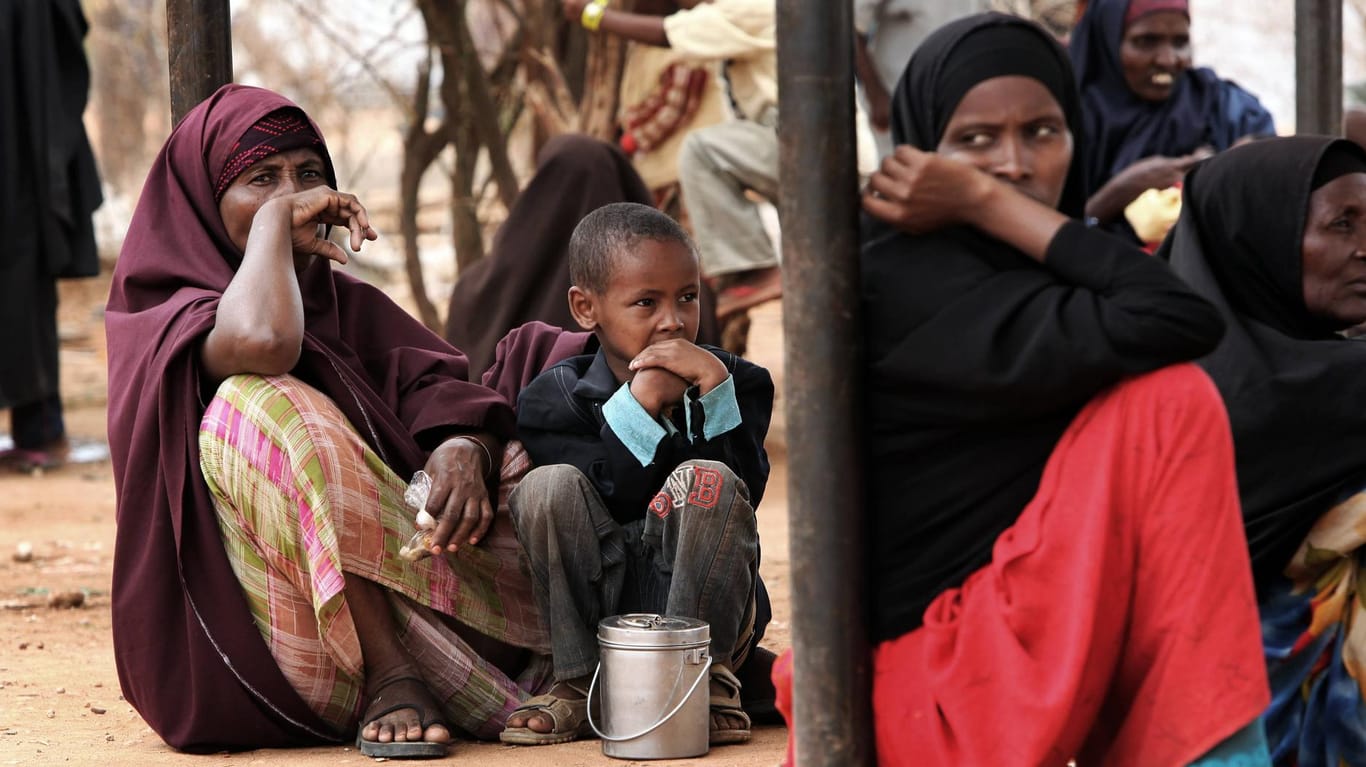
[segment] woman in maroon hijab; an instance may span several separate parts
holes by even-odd
[[[358,731],[362,752],[378,756],[439,756],[455,731],[492,738],[515,706],[546,683],[545,641],[501,501],[528,464],[512,436],[512,411],[500,395],[467,381],[466,359],[374,288],[331,267],[346,260],[345,250],[323,238],[326,227],[345,226],[353,249],[377,237],[359,200],[338,190],[330,158],[316,128],[296,105],[269,91],[229,84],[193,110],[173,132],[148,177],[116,268],[106,316],[109,360],[109,430],[119,500],[112,610],[116,660],[124,695],[168,744],[186,750],[271,747],[341,740]],[[437,521],[423,558],[411,561],[397,553],[414,532],[414,512],[404,506],[405,480],[421,469],[432,479],[426,509]]]

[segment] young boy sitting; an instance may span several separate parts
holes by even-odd
[[[602,207],[581,220],[570,240],[570,309],[579,324],[596,335],[600,351],[562,361],[533,380],[518,397],[518,433],[537,467],[524,478],[508,501],[519,539],[527,555],[540,609],[550,631],[556,684],[548,694],[536,696],[510,716],[500,738],[507,743],[537,745],[566,742],[589,734],[586,693],[598,660],[597,623],[605,617],[636,611],[700,619],[711,624],[711,744],[747,741],[751,722],[740,705],[740,684],[733,673],[746,659],[754,640],[759,543],[754,509],[761,499],[770,468],[763,444],[771,416],[774,384],[766,370],[717,348],[696,346],[700,277],[697,253],[691,239],[673,219],[648,206],[622,202]]]

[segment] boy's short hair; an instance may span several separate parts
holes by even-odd
[[[642,239],[679,243],[696,257],[696,247],[687,232],[672,218],[655,208],[637,203],[623,202],[609,204],[594,210],[582,219],[572,233],[568,247],[569,269],[572,284],[590,292],[601,293],[605,291],[612,275],[616,257],[631,248]]]

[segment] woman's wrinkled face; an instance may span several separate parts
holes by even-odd
[[[965,94],[945,127],[937,153],[972,165],[1014,186],[1030,197],[1054,208],[1059,205],[1072,159],[1073,140],[1062,108],[1046,87],[1036,79],[1023,76],[1004,76],[981,81]]]
[[[1176,11],[1158,11],[1140,17],[1125,29],[1120,48],[1120,61],[1126,83],[1132,92],[1145,101],[1162,102],[1170,97],[1181,74],[1191,67],[1190,21],[1186,14]]]
[[[220,214],[230,239],[239,252],[244,252],[256,212],[268,201],[276,197],[295,193],[326,184],[325,164],[320,153],[312,148],[299,148],[270,155],[245,169],[232,181],[219,203]]]
[[[1329,182],[1312,193],[1302,241],[1302,281],[1305,306],[1312,316],[1331,321],[1340,329],[1366,322],[1366,173],[1351,173]]]

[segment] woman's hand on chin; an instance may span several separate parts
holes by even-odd
[[[351,251],[359,251],[364,241],[378,239],[378,233],[370,224],[368,212],[355,195],[337,191],[323,185],[303,191],[275,198],[261,207],[262,212],[271,207],[283,208],[290,218],[292,252],[297,256],[318,255],[344,265],[348,259],[345,249],[323,237],[327,226],[342,226],[349,230]]]

